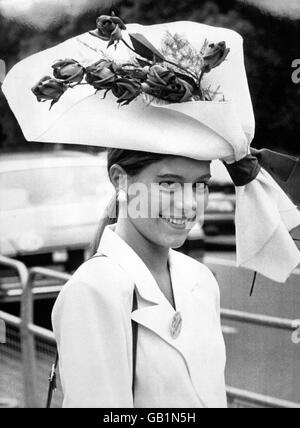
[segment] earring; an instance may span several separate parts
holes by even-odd
[[[127,196],[125,191],[121,189],[120,189],[118,193],[118,194],[117,198],[119,203],[126,202],[127,200]]]

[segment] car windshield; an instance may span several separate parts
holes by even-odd
[[[40,168],[34,169],[22,170],[0,173],[0,211],[4,211],[28,208],[35,206],[80,203],[85,200],[98,198],[108,190],[109,182],[105,166],[65,166],[63,167]]]

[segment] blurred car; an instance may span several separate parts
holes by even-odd
[[[29,153],[1,155],[0,162],[0,254],[24,261],[27,265],[40,264],[65,263],[70,271],[83,260],[84,251],[89,245],[96,231],[100,216],[112,193],[112,186],[108,179],[105,154],[93,155],[78,152],[64,151],[42,153]]]

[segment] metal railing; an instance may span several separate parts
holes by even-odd
[[[8,266],[16,270],[18,273],[23,291],[21,298],[21,318],[4,313],[0,311],[0,319],[16,327],[20,327],[21,331],[22,355],[22,360],[25,400],[25,407],[32,408],[40,407],[40,403],[37,396],[36,377],[35,337],[39,337],[48,341],[55,346],[54,336],[52,332],[46,329],[34,325],[33,320],[33,294],[34,280],[37,275],[46,278],[55,279],[61,281],[68,281],[71,275],[53,270],[37,267],[28,270],[25,265],[17,261],[0,256],[0,265]],[[300,321],[249,313],[225,309],[221,309],[221,315],[223,320],[245,323],[253,325],[292,331],[300,327]],[[255,407],[288,408],[300,408],[300,404],[278,399],[231,387],[227,387],[227,394],[229,402],[233,407],[235,403],[243,403]]]
[[[19,406],[19,404],[17,400],[11,399],[0,399],[0,409],[3,408],[18,408]]]
[[[13,270],[17,272],[18,276],[20,279],[21,285],[25,284],[27,281],[29,274],[27,267],[21,262],[17,260],[0,255],[0,265],[3,266],[8,267]]]
[[[300,409],[300,404],[287,401],[251,392],[246,391],[231,387],[227,387],[227,396],[229,405],[236,408],[239,402],[241,406],[246,405],[249,407],[257,408],[257,407],[261,408],[284,409]]]
[[[16,260],[0,255],[0,265],[7,267],[16,272],[20,280],[20,282],[23,293],[25,293],[26,288],[29,278],[29,272],[26,266],[22,263]],[[34,344],[26,342],[26,332],[25,336],[21,342],[21,346],[24,347],[22,350],[22,361],[23,375],[23,379],[25,379],[26,371],[28,367],[30,373],[35,373],[35,361],[30,360],[26,360],[26,356],[25,349],[26,348],[30,349],[30,353],[32,354],[32,349],[34,349]],[[29,396],[34,390],[34,378],[23,384],[24,388],[24,397]],[[20,328],[26,330],[24,327],[24,323],[20,322]],[[12,318],[9,320],[12,321]],[[30,305],[31,303],[27,303]]]
[[[36,384],[36,366],[35,343],[35,334],[43,337],[52,338],[51,332],[49,332],[34,325],[33,318],[34,314],[33,309],[33,290],[34,280],[37,275],[47,278],[55,279],[67,282],[71,275],[44,268],[35,267],[30,269],[21,298],[21,317],[22,321],[21,326],[21,335],[23,344],[22,349],[24,356],[24,379],[26,379],[25,384],[28,388],[28,394],[25,398],[25,406],[29,408],[34,408],[39,407],[39,402],[36,391],[37,391]]]
[[[273,328],[277,329],[290,331],[292,332],[296,330],[300,327],[300,320],[293,320],[263,315],[258,314],[254,314],[240,311],[225,309],[221,309],[221,315],[222,319],[229,321],[233,321],[243,323],[259,326]]]

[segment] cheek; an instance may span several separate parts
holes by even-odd
[[[174,196],[170,193],[166,191],[161,191],[159,195],[159,208],[160,212],[165,213],[170,213],[172,212],[172,208],[174,205]]]
[[[209,197],[208,189],[204,191],[199,194],[196,193],[196,222],[200,222],[202,224],[204,223],[205,215],[205,211],[208,205]]]
[[[149,191],[147,201],[149,209],[149,218],[155,220],[155,219],[159,219],[161,213],[171,212],[172,208],[174,205],[174,198],[170,192],[155,189],[154,191]]]

